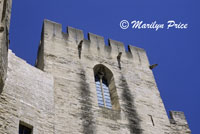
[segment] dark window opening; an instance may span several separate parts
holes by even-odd
[[[25,125],[25,123],[20,122],[19,127],[19,134],[32,134],[33,127],[29,126],[30,125]]]

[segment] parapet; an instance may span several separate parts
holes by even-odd
[[[179,111],[170,111],[170,115],[171,119],[170,119],[172,124],[175,124],[173,123],[178,124],[187,124],[187,121],[183,112]]]
[[[191,130],[189,128],[188,123],[183,112],[179,111],[170,111],[170,120],[171,126],[173,133],[184,134],[190,134],[191,132]]]
[[[149,62],[146,53],[144,49],[140,48],[130,45],[128,45],[128,49],[126,49],[123,43],[115,40],[109,39],[108,41],[108,45],[105,44],[105,41],[103,37],[92,33],[88,33],[88,39],[84,39],[84,35],[83,31],[72,27],[67,27],[67,32],[62,32],[62,25],[58,23],[52,21],[46,20],[44,20],[43,28],[42,37],[45,40],[50,40],[48,41],[56,40],[60,40],[68,42],[69,42],[74,45],[71,47],[77,48],[80,42],[82,41],[81,48],[81,50],[84,54],[84,51],[91,51],[94,53],[99,53],[104,56],[116,57],[116,59],[120,52],[121,54],[122,52],[122,62],[123,60],[123,59],[127,59],[133,62],[138,65],[147,66],[149,66]]]

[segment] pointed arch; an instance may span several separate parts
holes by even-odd
[[[94,73],[96,88],[97,95],[98,101],[98,105],[101,107],[105,107],[110,109],[114,109],[116,110],[120,109],[118,97],[117,92],[113,75],[112,71],[104,65],[102,64],[96,64],[93,69]]]

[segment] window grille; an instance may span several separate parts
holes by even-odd
[[[111,109],[112,107],[110,95],[108,84],[106,79],[103,77],[96,75],[95,78],[96,88],[98,101],[98,105],[102,107],[106,107]]]

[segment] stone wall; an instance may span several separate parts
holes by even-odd
[[[177,111],[170,111],[170,121],[172,130],[172,134],[189,134],[191,133],[191,129],[190,131],[187,121],[183,112]]]
[[[126,52],[123,43],[110,39],[108,45],[105,45],[103,37],[90,33],[88,35],[88,39],[84,39],[83,31],[70,27],[67,28],[67,33],[62,32],[62,25],[48,20],[44,20],[40,44],[38,52],[38,57],[36,61],[36,67],[29,65],[9,50],[7,59],[7,49],[3,43],[0,44],[1,51],[0,72],[1,83],[3,89],[0,95],[0,134],[18,134],[20,121],[26,123],[33,128],[33,134],[187,134],[191,133],[184,115],[182,112],[171,112],[171,118],[169,121],[152,72],[149,68],[149,64],[146,52],[142,49],[129,45],[128,50]],[[111,85],[112,89],[111,93],[117,105],[111,109],[98,106],[96,88],[94,74],[96,65],[102,65],[109,69],[113,76]],[[4,31],[0,36],[2,42],[9,37],[6,36]],[[8,58],[8,68],[6,63]],[[5,80],[7,71],[7,79]]]
[[[28,124],[33,127],[33,134],[54,134],[54,97],[53,82],[53,78],[51,75],[47,74],[36,68],[28,64],[23,60],[17,57],[9,50],[8,63],[8,72],[7,77],[3,91],[0,97],[0,134],[18,134],[19,124],[20,121]]]
[[[90,33],[88,35],[88,39],[84,39],[83,31],[70,27],[67,28],[67,33],[62,32],[62,25],[45,19],[43,27],[41,43],[39,48],[36,66],[42,70],[53,75],[54,79],[55,112],[55,133],[63,134],[68,133],[82,133],[87,134],[87,133],[110,134],[115,133],[146,134],[153,134],[157,133],[162,134],[169,134],[172,132],[170,123],[154,79],[153,73],[149,68],[149,64],[146,53],[143,49],[129,45],[128,51],[126,53],[123,43],[109,39],[109,45],[105,45],[103,37]],[[103,108],[98,106],[97,99],[93,67],[98,64],[102,64],[111,70],[113,74],[120,108],[119,110]],[[121,51],[122,53],[120,63],[121,67],[119,67],[119,61],[117,57]]]
[[[12,0],[0,0],[0,93],[2,92],[3,86],[4,86],[7,72],[7,64],[8,58],[7,60],[8,55],[9,39],[9,30],[10,20],[11,10]]]

